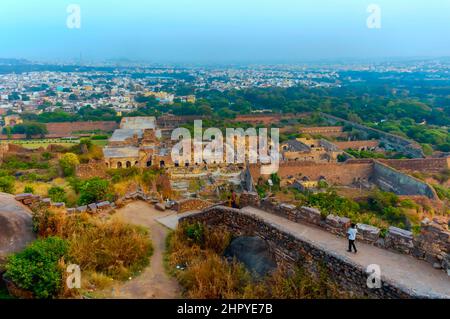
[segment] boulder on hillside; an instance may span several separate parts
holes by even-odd
[[[256,237],[241,236],[232,241],[225,251],[224,256],[230,258],[234,258],[243,263],[250,272],[256,277],[263,277],[277,268],[276,262],[269,250],[268,244],[263,239]]]
[[[2,193],[0,193],[0,273],[7,256],[12,253],[22,250],[25,246],[36,238],[36,237],[32,229],[32,218],[30,210],[21,203],[16,200],[13,195]]]

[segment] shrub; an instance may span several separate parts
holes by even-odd
[[[53,186],[48,191],[48,197],[54,202],[67,202],[67,199],[66,192],[63,187]]]
[[[0,191],[6,193],[10,193],[10,194],[14,193],[14,187],[15,181],[14,177],[10,176],[3,176],[1,177],[0,178]]]
[[[59,161],[59,163],[62,169],[65,176],[73,176],[75,172],[76,166],[79,165],[79,161],[77,155],[72,153],[65,153]]]
[[[84,205],[97,202],[104,200],[112,200],[113,196],[111,190],[111,186],[109,181],[96,177],[91,179],[81,182],[81,186],[79,186],[79,191],[80,195],[79,202],[80,205]]]
[[[187,225],[185,229],[186,236],[195,243],[201,245],[204,241],[204,228],[203,224],[199,223],[194,223],[196,224]]]
[[[67,253],[68,249],[68,245],[66,241],[57,237],[48,237],[48,238],[35,241],[23,251],[11,256],[8,260],[6,267],[6,277],[11,280],[19,287],[26,290],[32,291],[37,298],[50,298],[56,296],[61,288],[62,276],[63,271],[60,267],[59,262]]]
[[[117,183],[121,181],[129,179],[134,177],[140,175],[141,171],[138,167],[134,167],[119,169],[112,169],[107,171],[108,175],[111,176],[111,179],[113,183]]]
[[[91,140],[107,140],[108,138],[108,136],[107,135],[103,135],[99,134],[97,135],[93,135],[91,138]]]
[[[34,188],[31,186],[28,185],[24,187],[24,193],[29,193],[34,194]]]

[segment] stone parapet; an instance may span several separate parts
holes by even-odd
[[[48,198],[43,198],[40,196],[27,193],[15,195],[15,199],[23,204],[32,208],[37,206],[50,208],[51,207],[59,209],[65,209],[68,214],[79,213],[89,213],[93,214],[98,213],[109,213],[113,212],[115,208],[115,204],[108,201],[99,202],[72,208],[66,208],[66,204],[63,202],[53,202]]]
[[[385,247],[389,249],[395,250],[402,253],[409,254],[413,251],[414,247],[413,240],[413,236],[412,232],[395,227],[390,226],[387,234],[385,240]]]
[[[179,223],[188,223],[201,222],[213,227],[218,226],[225,227],[236,236],[258,236],[268,242],[269,248],[278,262],[293,268],[300,262],[312,271],[317,271],[318,264],[325,266],[334,280],[346,291],[361,296],[366,296],[370,298],[418,298],[425,297],[405,288],[386,278],[382,278],[382,287],[378,289],[371,289],[367,287],[367,274],[365,269],[348,259],[327,251],[305,237],[293,234],[279,225],[267,223],[251,213],[236,209],[220,206],[214,206],[199,212],[189,214],[180,218]]]

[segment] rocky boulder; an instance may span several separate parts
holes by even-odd
[[[5,261],[6,256],[10,254],[21,250],[29,243],[35,239],[35,235],[32,229],[32,218],[30,210],[21,203],[15,200],[14,196],[0,192],[0,272]]]
[[[224,253],[225,257],[234,258],[243,263],[250,272],[258,277],[262,277],[277,268],[276,262],[269,250],[267,243],[262,239],[258,237],[250,237],[242,236],[234,239]]]

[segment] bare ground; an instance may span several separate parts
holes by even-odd
[[[155,220],[174,213],[175,212],[160,212],[150,205],[144,202],[133,202],[122,208],[117,211],[116,217],[128,223],[145,227],[149,230],[154,250],[153,254],[150,258],[150,263],[148,267],[144,269],[140,275],[123,284],[116,285],[113,289],[111,298],[130,299],[176,299],[181,297],[181,289],[176,280],[168,275],[165,270],[163,262],[165,247],[165,241],[169,230]]]

